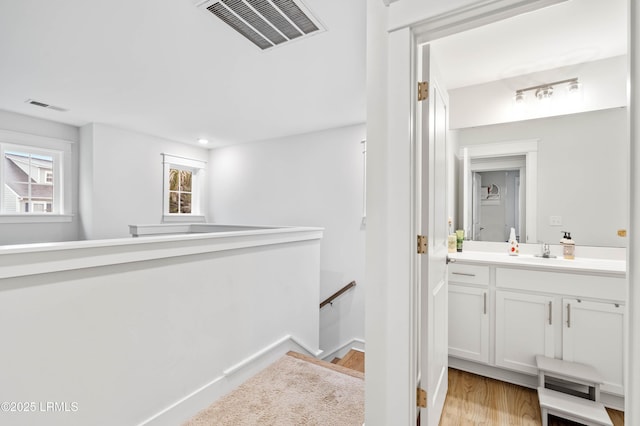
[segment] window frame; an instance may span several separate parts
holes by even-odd
[[[15,151],[38,155],[45,155],[53,158],[53,184],[54,188],[52,212],[5,212],[4,202],[0,203],[0,223],[40,223],[71,222],[73,217],[72,210],[72,184],[71,180],[72,154],[72,146],[74,142],[66,140],[4,130],[0,130],[0,160],[4,161],[5,151]],[[0,200],[4,200],[5,186],[4,168],[0,164]]]
[[[206,162],[200,160],[163,153],[163,172],[164,176],[163,183],[163,223],[168,222],[205,222],[206,220],[203,209],[203,202]],[[169,213],[170,204],[169,200],[170,188],[170,169],[175,169],[188,171],[192,173],[191,190],[191,213]]]

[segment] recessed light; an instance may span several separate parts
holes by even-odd
[[[204,145],[206,145],[210,142],[206,139],[202,138],[200,139],[198,139],[198,143]]]

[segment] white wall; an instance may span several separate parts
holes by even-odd
[[[384,425],[393,412],[388,405],[388,393],[393,391],[388,385],[388,326],[387,302],[388,298],[387,269],[387,177],[386,158],[388,125],[387,120],[387,81],[388,71],[387,10],[380,1],[367,1],[367,75],[367,228],[366,245],[366,277],[367,283],[365,325],[365,339],[367,343],[365,362],[366,379],[365,384],[365,424],[370,425]]]
[[[163,214],[163,174],[162,153],[207,161],[208,153],[206,149],[110,126],[102,124],[88,124],[81,129],[80,158],[80,214],[81,223],[80,236],[84,239],[95,239],[125,237],[129,235],[128,225],[161,223]],[[202,204],[206,211],[207,199]],[[206,187],[203,193],[207,193]]]
[[[210,172],[210,219],[217,223],[240,224],[316,226],[326,228],[322,243],[320,296],[322,301],[354,279],[358,286],[338,298],[332,306],[326,306],[321,310],[320,345],[327,355],[353,340],[364,338],[364,294],[365,290],[364,265],[365,229],[362,225],[363,199],[363,158],[361,141],[366,138],[364,124],[273,140],[243,144],[211,150],[209,166]]]
[[[61,139],[75,142],[79,142],[79,131],[78,127],[57,122],[38,118],[2,110],[0,110],[0,129],[9,130],[17,132]]]
[[[72,174],[71,178],[74,183],[72,187],[72,201],[71,205],[73,217],[71,222],[59,223],[0,223],[0,245],[74,240],[78,238],[78,189],[77,185],[78,167],[78,151],[79,131],[78,127],[6,111],[0,109],[0,129],[9,131],[60,139],[73,142],[71,146],[73,162],[71,169]]]
[[[154,425],[178,425],[289,350],[318,351],[318,316],[317,307],[321,232],[303,230],[298,232],[227,238],[204,236],[188,239],[129,238],[104,242],[85,241],[69,243],[56,250],[55,246],[47,245],[41,250],[5,252],[0,260],[0,323],[4,324],[0,357],[0,401],[36,402],[36,412],[0,412],[0,424],[13,426],[136,425],[155,417]],[[48,402],[66,403],[69,412],[49,412],[40,410]]]
[[[562,236],[561,231],[569,231],[578,245],[622,247],[626,246],[626,239],[617,236],[617,229],[627,229],[628,193],[628,170],[626,164],[628,152],[627,112],[625,107],[606,110],[504,124],[457,130],[460,147],[488,143],[530,139],[539,139],[538,156],[538,240],[556,244]],[[549,226],[550,216],[562,216],[562,226]]]
[[[627,56],[623,55],[596,61],[539,72],[493,82],[450,90],[450,127],[454,129],[518,121],[537,118],[627,106],[626,70]],[[514,99],[515,90],[577,77],[582,85],[582,99],[572,100],[567,98],[566,85],[556,85],[550,105],[539,101],[534,96],[535,91],[525,92],[526,101],[516,106]]]

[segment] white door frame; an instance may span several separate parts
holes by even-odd
[[[416,368],[415,351],[416,310],[413,290],[416,286],[413,261],[416,231],[414,224],[415,207],[412,203],[411,193],[416,175],[409,165],[414,164],[412,149],[415,137],[415,121],[414,98],[416,93],[414,71],[417,45],[475,27],[497,21],[558,2],[551,0],[484,0],[387,33],[387,81],[386,188],[379,188],[386,196],[387,205],[383,214],[383,239],[386,244],[387,261],[383,269],[387,280],[385,312],[381,313],[386,319],[384,336],[380,342],[371,342],[371,347],[381,349],[383,353],[372,355],[375,359],[368,363],[375,371],[368,370],[368,380],[372,383],[382,382],[384,389],[375,392],[373,386],[367,386],[367,424],[414,424],[416,410],[415,377]],[[626,376],[629,382],[625,384],[625,416],[629,424],[640,423],[640,365],[628,361],[640,358],[640,336],[634,336],[633,330],[640,330],[640,310],[636,311],[635,306],[640,304],[640,232],[636,233],[629,236],[628,264],[628,282],[637,282],[638,286],[628,285],[628,318]],[[636,27],[640,22],[640,9],[633,0],[628,0],[630,28],[629,46],[631,87],[629,107],[630,117],[630,230],[640,227],[640,185],[635,185],[633,180],[640,181],[640,170],[636,170],[632,165],[640,165],[640,107],[640,91],[634,84],[640,77],[640,64],[636,64],[640,51],[640,35]],[[384,407],[373,407],[383,402]],[[373,311],[368,315],[379,315]]]
[[[629,15],[629,44],[628,48],[629,62],[628,80],[630,85],[629,96],[630,153],[628,166],[630,199],[629,208],[629,224],[630,234],[627,253],[627,312],[626,329],[627,347],[625,363],[625,377],[627,381],[625,385],[625,423],[630,424],[640,424],[640,364],[630,361],[640,359],[640,308],[640,232],[633,232],[640,228],[640,171],[638,167],[640,163],[640,86],[635,83],[640,82],[640,35],[640,7],[635,0],[627,0]]]

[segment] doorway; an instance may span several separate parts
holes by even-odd
[[[520,206],[521,194],[520,177],[522,172],[518,169],[499,169],[488,171],[472,171],[473,186],[472,197],[472,230],[471,239],[478,241],[507,242],[512,228],[515,232],[516,240],[520,242],[520,236],[524,234],[520,227],[521,221],[520,216],[521,210]]]

